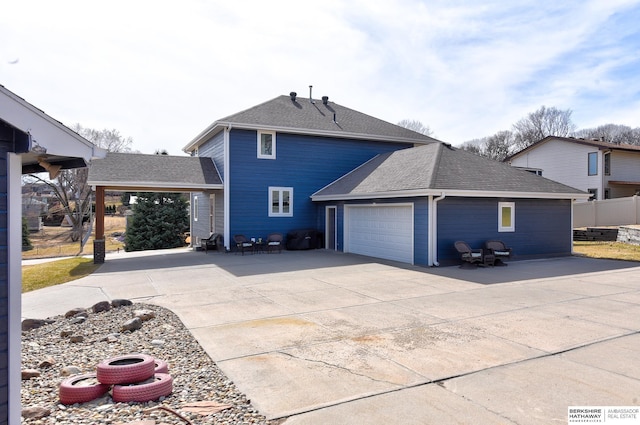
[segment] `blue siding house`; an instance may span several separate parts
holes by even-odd
[[[473,246],[480,246],[488,239],[500,239],[513,247],[520,259],[570,254],[572,250],[572,200],[589,197],[584,192],[458,149],[429,137],[369,116],[329,101],[326,96],[321,99],[301,99],[293,92],[214,122],[182,149],[191,155],[211,158],[220,174],[223,190],[192,193],[192,240],[194,244],[214,233],[223,234],[226,247],[231,249],[233,235],[242,234],[250,238],[263,238],[274,231],[285,235],[292,230],[310,228],[321,231],[325,248],[426,266],[455,263],[459,257],[453,246],[456,240],[465,240]],[[202,211],[209,211],[208,219],[202,219]]]
[[[319,219],[317,206],[311,200],[312,194],[377,155],[428,143],[436,143],[435,139],[383,121],[323,99],[303,99],[292,93],[288,96],[281,96],[244,111],[216,121],[183,148],[189,155],[212,158],[223,182],[223,191],[215,194],[210,191],[191,194],[192,208],[197,204],[198,211],[192,211],[192,241],[198,247],[202,238],[207,238],[213,233],[223,233],[225,245],[229,248],[233,235],[242,234],[251,238],[264,238],[270,233],[276,232],[284,235],[295,229],[320,229],[324,225]],[[203,209],[216,217],[202,218]]]
[[[21,198],[21,174],[44,172],[49,165],[59,166],[63,169],[85,167],[91,159],[104,156],[105,152],[4,87],[0,85],[0,424],[19,424],[21,420],[20,389],[21,351],[21,228],[22,205]]]

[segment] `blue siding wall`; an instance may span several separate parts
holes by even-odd
[[[438,260],[443,265],[459,263],[459,255],[453,246],[456,240],[464,240],[473,248],[483,248],[486,240],[496,239],[501,240],[514,249],[514,256],[521,258],[534,258],[569,255],[572,249],[571,222],[571,201],[566,200],[455,198],[446,198],[438,203]],[[498,202],[515,202],[515,232],[498,232]]]
[[[232,130],[230,136],[230,201],[230,235],[242,233],[248,237],[263,237],[272,232],[286,233],[291,230],[305,228],[318,228],[319,220],[317,208],[309,198],[313,193],[372,158],[378,154],[409,147],[411,144],[350,140],[278,133],[276,137],[276,160],[257,159],[257,131]],[[293,217],[268,217],[268,190],[269,186],[282,187],[293,187]]]
[[[201,157],[208,157],[212,158],[218,170],[223,181],[224,181],[224,175],[225,171],[224,166],[224,131],[222,131],[217,134],[211,139],[201,145],[198,149],[198,155]]]
[[[7,232],[8,226],[8,174],[7,151],[6,146],[0,146],[0,424],[8,424],[8,393],[9,389],[8,382],[8,341],[9,337],[8,292],[9,279],[8,260],[8,236]],[[17,208],[21,208],[18,204]]]

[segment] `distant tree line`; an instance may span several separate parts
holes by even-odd
[[[632,128],[628,126],[615,124],[607,124],[592,128],[576,130],[576,126],[571,120],[572,110],[563,110],[553,107],[542,106],[537,110],[528,114],[513,125],[511,130],[500,131],[493,135],[468,141],[460,145],[463,149],[494,160],[501,161],[511,154],[515,153],[548,136],[571,137],[600,140],[608,143],[640,145],[640,127]]]

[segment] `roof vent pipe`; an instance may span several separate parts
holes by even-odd
[[[322,103],[325,105],[329,104],[328,103],[328,98],[329,100],[328,96],[323,96],[322,99]]]
[[[314,102],[312,96],[312,87],[314,86],[310,85],[309,86],[309,102],[313,104]]]
[[[290,91],[290,96],[291,100],[295,102],[296,100],[297,93],[292,91],[291,93]]]
[[[337,124],[336,115],[335,111],[333,114],[333,122]]]

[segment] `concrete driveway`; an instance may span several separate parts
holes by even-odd
[[[428,269],[327,251],[285,252],[278,254],[239,255],[172,250],[159,252],[112,254],[95,275],[63,285],[23,295],[23,317],[43,318],[106,299],[127,298],[168,307],[178,315],[217,364],[268,418],[287,418],[285,424],[466,424],[532,424],[567,423],[568,406],[640,406],[640,264],[572,257],[542,261],[511,262],[509,266],[465,271],[456,267]]]

